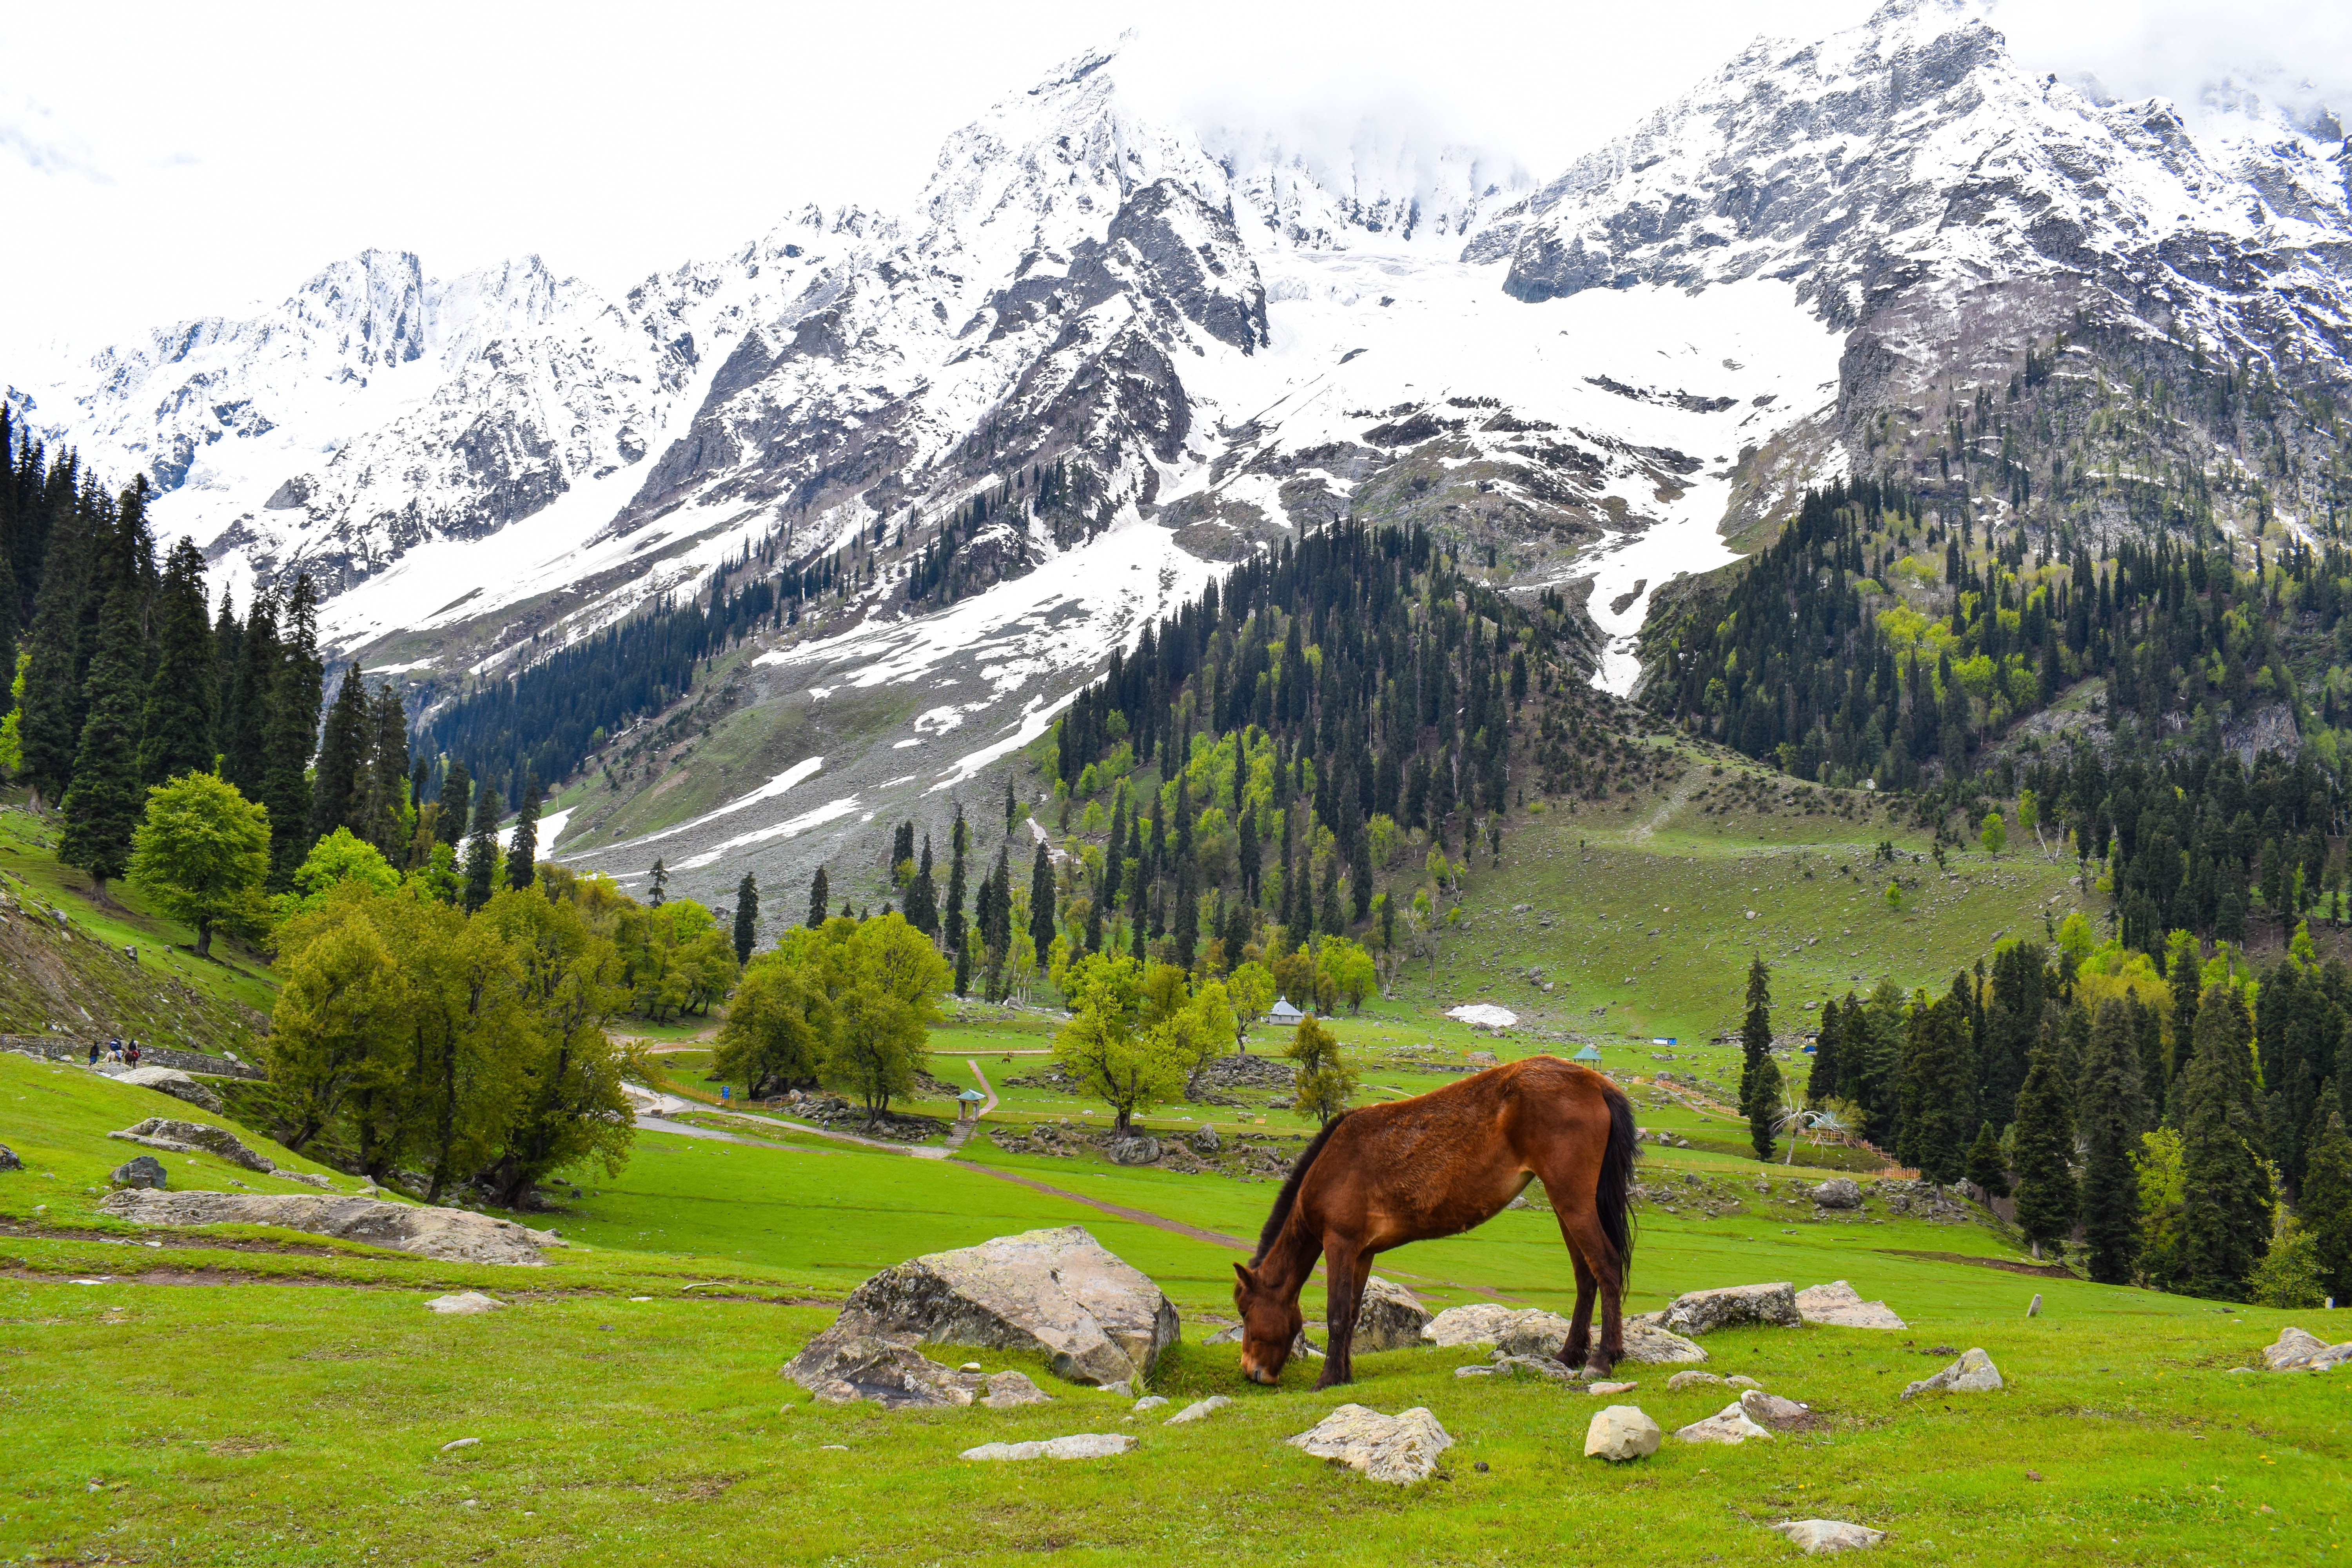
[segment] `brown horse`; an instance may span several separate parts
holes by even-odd
[[[1500,1211],[1535,1178],[1544,1182],[1573,1263],[1579,1289],[1571,1330],[1559,1353],[1566,1363],[1585,1361],[1589,1375],[1604,1376],[1622,1353],[1621,1303],[1631,1258],[1630,1189],[1638,1144],[1633,1110],[1622,1090],[1598,1072],[1545,1055],[1501,1066],[1419,1097],[1353,1110],[1328,1124],[1296,1162],[1279,1194],[1250,1265],[1236,1264],[1235,1302],[1243,1320],[1243,1370],[1256,1383],[1276,1384],[1304,1321],[1297,1300],[1319,1253],[1326,1262],[1328,1343],[1318,1388],[1352,1381],[1351,1342],[1371,1260],[1381,1250],[1469,1230]],[[1603,1310],[1599,1345],[1589,1345],[1595,1292]]]

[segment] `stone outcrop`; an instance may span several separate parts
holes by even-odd
[[[1077,1434],[1048,1440],[1012,1443],[992,1442],[961,1452],[960,1458],[980,1461],[1017,1461],[1039,1458],[1060,1459],[1081,1459],[1114,1457],[1131,1450],[1138,1441],[1133,1436],[1108,1434]]]
[[[1654,1455],[1662,1444],[1663,1433],[1657,1423],[1634,1405],[1611,1405],[1597,1413],[1590,1422],[1584,1447],[1585,1457],[1624,1462]]]
[[[1181,1332],[1175,1308],[1149,1279],[1102,1247],[1083,1227],[1073,1226],[995,1238],[978,1246],[919,1257],[867,1279],[849,1298],[835,1323],[820,1339],[861,1336],[1041,1352],[1057,1375],[1076,1382],[1108,1385],[1146,1375]]]
[[[108,1133],[110,1139],[133,1142],[169,1152],[211,1152],[244,1169],[265,1173],[276,1172],[275,1162],[255,1152],[226,1129],[173,1119],[150,1117],[127,1129]]]
[[[2331,1345],[2298,1327],[2283,1327],[2278,1341],[2263,1351],[2265,1366],[2272,1372],[2320,1371],[2352,1361],[2352,1341]]]
[[[1402,1486],[1424,1479],[1435,1470],[1439,1455],[1453,1445],[1453,1440],[1428,1409],[1417,1406],[1390,1417],[1363,1405],[1349,1404],[1338,1408],[1311,1429],[1285,1440],[1314,1457],[1348,1466],[1371,1479]]]
[[[100,1210],[142,1226],[172,1226],[236,1224],[270,1226],[392,1249],[444,1261],[523,1266],[542,1265],[541,1249],[563,1245],[559,1237],[508,1220],[462,1210],[392,1203],[357,1196],[122,1191],[101,1201]]]
[[[1908,1325],[1883,1301],[1863,1301],[1854,1289],[1843,1279],[1799,1291],[1794,1300],[1803,1321],[1823,1325],[1881,1330],[1903,1330]]]
[[[215,1114],[222,1112],[223,1105],[215,1091],[184,1071],[162,1066],[142,1066],[111,1075],[117,1082],[157,1090]]]
[[[1801,1548],[1806,1554],[1832,1554],[1841,1552],[1875,1547],[1884,1538],[1884,1532],[1848,1522],[1822,1520],[1781,1521],[1769,1526]]]
[[[1907,1385],[1900,1396],[1904,1401],[1923,1394],[1943,1392],[1990,1392],[2003,1387],[2003,1381],[1986,1352],[1980,1348],[1972,1348],[1948,1367],[1928,1378],[1914,1382]]]
[[[1727,1328],[1753,1325],[1797,1328],[1802,1322],[1791,1284],[1780,1282],[1693,1291],[1681,1295],[1654,1320],[1657,1326],[1677,1335],[1699,1335]]]
[[[109,1180],[118,1188],[135,1190],[161,1189],[167,1185],[168,1172],[162,1163],[151,1155],[139,1155],[111,1172]]]
[[[1356,1351],[1381,1352],[1413,1347],[1422,1343],[1423,1331],[1433,1316],[1409,1289],[1372,1275],[1366,1279],[1353,1343]]]

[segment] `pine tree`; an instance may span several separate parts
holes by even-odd
[[[829,908],[829,894],[827,875],[824,867],[819,866],[813,874],[810,885],[809,902],[805,925],[812,930],[822,927],[827,919]]]
[[[748,870],[739,881],[733,920],[733,944],[739,966],[748,963],[756,945],[759,906],[759,893],[754,875]]]
[[[314,840],[309,831],[312,795],[309,772],[317,740],[323,691],[323,667],[317,647],[317,594],[308,575],[302,574],[288,595],[280,626],[280,658],[270,695],[261,801],[269,810],[272,830],[272,889],[286,889]]]
[[[80,626],[88,574],[89,521],[79,507],[68,507],[55,516],[27,642],[28,660],[19,728],[22,764],[36,808],[61,802],[69,786],[83,727],[83,677],[79,662]]]
[[[2322,1098],[2326,1123],[2307,1157],[2305,1178],[2299,1206],[2301,1220],[2313,1238],[2323,1289],[2341,1306],[2352,1305],[2352,1136],[2348,1136],[2336,1095],[2332,1091]]]
[[[2093,1279],[2112,1285],[2130,1282],[2139,1237],[2137,1177],[2130,1161],[2145,1120],[2139,1042],[2134,1016],[2124,1005],[2111,1001],[2102,1004],[2093,1027],[2076,1099],[2076,1131],[2085,1145],[2080,1209],[2087,1252],[2086,1265]]]
[[[1199,920],[1199,892],[1194,861],[1188,856],[1180,861],[1177,874],[1172,919],[1173,956],[1177,966],[1189,971],[1192,965],[1197,950]]]
[[[1915,1007],[1905,1066],[1904,1118],[1898,1140],[1902,1158],[1938,1186],[1958,1181],[1964,1174],[1967,1154],[1967,1121],[1975,1120],[1973,1061],[1966,1007],[1956,984],[1956,993]]]
[[[1807,1103],[1819,1106],[1842,1096],[1839,1081],[1843,1014],[1834,996],[1823,1004],[1806,1088]]]
[[[1029,931],[1040,966],[1045,963],[1056,932],[1055,880],[1050,852],[1045,844],[1039,843],[1034,861],[1030,903]]]
[[[541,788],[535,775],[529,778],[508,851],[506,886],[518,889],[532,886],[536,879],[538,829],[543,799]]]
[[[2031,1054],[2025,1079],[2017,1095],[2013,1138],[2017,1183],[2016,1222],[2039,1256],[2041,1246],[2060,1241],[2073,1232],[2079,1209],[2079,1197],[2070,1161],[2074,1141],[2070,1100],[2057,1031],[2046,1031]]]
[[[213,639],[215,666],[215,689],[212,705],[215,724],[209,749],[216,758],[226,752],[234,696],[241,668],[243,627],[236,615],[233,594],[225,589],[218,616],[214,625]]]
[[[422,763],[413,779],[407,748],[405,707],[398,691],[389,681],[378,691],[372,709],[373,731],[363,795],[364,837],[396,865],[407,852],[409,812],[412,794],[421,795]]]
[[[327,712],[313,773],[308,832],[313,841],[345,826],[364,837],[366,826],[362,815],[362,785],[372,728],[371,704],[359,664],[348,667],[335,700]]]
[[[1012,774],[1009,771],[1005,777],[1005,791],[1003,807],[1006,832],[1009,837],[1017,816],[1018,807]]]
[[[219,678],[204,576],[204,557],[190,539],[183,538],[169,554],[153,608],[154,669],[147,689],[142,724],[140,774],[146,784],[161,784],[187,772],[209,772],[215,763],[214,735]]]
[[[1752,1145],[1759,1160],[1771,1160],[1778,1109],[1779,1074],[1771,1059],[1772,1034],[1770,1021],[1769,972],[1759,954],[1751,960],[1746,992],[1747,1009],[1742,1030],[1742,1068],[1738,1106],[1749,1121]]]
[[[951,832],[951,865],[942,927],[946,950],[961,963],[966,942],[967,858],[969,847],[969,832],[962,808],[959,803]]]
[[[2274,1201],[2263,1156],[2251,1050],[2252,1025],[2239,986],[2226,980],[2206,990],[2195,1019],[2192,1058],[2181,1076],[2182,1127],[2182,1242],[2189,1293],[2235,1300],[2269,1243]]]
[[[1967,1179],[1983,1192],[1988,1199],[2008,1196],[2010,1189],[1999,1138],[1990,1121],[1983,1121],[1969,1151],[1966,1173]]]
[[[667,902],[667,888],[669,876],[663,858],[657,857],[650,870],[648,907],[659,909]]]
[[[256,595],[237,636],[238,661],[228,704],[223,715],[222,769],[224,776],[248,799],[266,805],[264,785],[269,764],[268,739],[275,686],[280,664],[278,598],[265,591]]]
[[[127,582],[110,591],[102,618],[97,653],[85,683],[86,717],[69,784],[61,805],[66,825],[58,847],[58,858],[89,873],[102,899],[106,881],[121,876],[128,868],[133,837],[145,805],[138,758],[144,657],[136,586]]]
[[[499,853],[497,838],[499,799],[499,793],[487,779],[476,795],[472,821],[463,859],[464,907],[469,914],[485,905],[497,889]]]
[[[462,840],[470,811],[472,790],[472,778],[464,763],[451,763],[444,778],[437,800],[436,833],[442,842],[455,847]]]
[[[908,885],[905,901],[905,915],[909,923],[936,942],[940,930],[932,846],[927,832],[923,837],[918,870]]]
[[[983,945],[989,954],[992,967],[1002,963],[1009,952],[1011,934],[1011,906],[1008,844],[1001,847],[998,859],[983,891],[981,923]]]

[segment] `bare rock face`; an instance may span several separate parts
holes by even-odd
[[[1102,1247],[1083,1227],[1073,1226],[992,1239],[976,1247],[919,1257],[868,1279],[849,1298],[837,1321],[819,1339],[866,1335],[1045,1353],[1057,1375],[1075,1381],[1107,1385],[1148,1374],[1162,1351],[1181,1337],[1176,1309],[1149,1279]]]
[[[1822,1520],[1789,1521],[1769,1526],[1800,1546],[1806,1554],[1832,1554],[1845,1551],[1875,1547],[1884,1538],[1884,1532],[1848,1522]]]
[[[1995,1392],[2003,1386],[2003,1380],[1982,1348],[1972,1348],[1948,1367],[1930,1377],[1909,1384],[1900,1396],[1905,1401],[1922,1394],[1943,1392]]]
[[[1654,1455],[1661,1445],[1664,1434],[1657,1424],[1634,1405],[1611,1405],[1595,1415],[1589,1425],[1583,1454],[1621,1463]]]
[[[170,1152],[209,1152],[247,1170],[267,1173],[276,1172],[274,1162],[257,1152],[226,1130],[181,1120],[150,1117],[127,1129],[108,1133],[110,1138],[141,1144]]]
[[[1665,1310],[1656,1325],[1678,1335],[1705,1334],[1720,1329],[1755,1324],[1795,1328],[1802,1322],[1792,1287],[1788,1281],[1696,1291],[1681,1295]]]
[[[1285,1440],[1314,1457],[1346,1465],[1373,1480],[1405,1486],[1425,1479],[1435,1470],[1438,1457],[1454,1441],[1426,1407],[1414,1407],[1391,1417],[1356,1404],[1339,1406],[1312,1429]]]
[[[846,1404],[867,1400],[887,1409],[970,1405],[987,1382],[978,1374],[959,1372],[929,1361],[899,1341],[871,1334],[826,1335],[813,1342],[782,1369],[782,1374],[826,1404]]]
[[[1354,1341],[1354,1348],[1371,1352],[1408,1348],[1421,1344],[1423,1330],[1432,1320],[1432,1315],[1408,1289],[1376,1276],[1367,1277]]]
[[[181,1100],[213,1113],[219,1113],[223,1109],[222,1102],[213,1090],[188,1074],[174,1068],[150,1066],[136,1068],[112,1075],[117,1082],[152,1089]]]
[[[2267,1370],[2277,1372],[2325,1370],[2343,1363],[2352,1363],[2352,1342],[2330,1345],[2298,1327],[2284,1327],[2276,1342],[2263,1351]]]
[[[140,1225],[173,1226],[223,1224],[265,1225],[376,1246],[445,1261],[526,1266],[542,1265],[541,1248],[564,1245],[559,1237],[506,1220],[466,1211],[392,1203],[354,1196],[232,1194],[215,1192],[166,1193],[130,1190],[115,1193],[101,1202],[100,1210]]]
[[[1823,1325],[1883,1330],[1902,1330],[1908,1326],[1883,1301],[1864,1302],[1855,1289],[1845,1280],[1837,1280],[1799,1292],[1794,1300],[1802,1321]]]

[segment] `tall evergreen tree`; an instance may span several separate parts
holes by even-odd
[[[923,837],[919,868],[908,886],[905,900],[905,915],[908,921],[926,935],[938,940],[940,925],[931,841],[927,832]]]
[[[272,833],[272,889],[287,889],[314,840],[310,831],[312,794],[309,773],[318,737],[324,677],[317,643],[317,593],[308,575],[302,574],[287,596],[280,626],[279,661],[270,693],[261,800],[270,812]]]
[[[805,924],[810,930],[821,927],[825,923],[829,910],[829,894],[827,875],[824,867],[819,866],[813,874],[810,885],[809,903]]]
[[[1806,1089],[1807,1102],[1818,1106],[1842,1096],[1839,1082],[1843,1012],[1834,996],[1822,1005]]]
[[[2061,1241],[2073,1232],[2079,1210],[2079,1195],[2071,1163],[2074,1139],[2069,1092],[2059,1029],[2046,1029],[2030,1055],[2025,1079],[2017,1094],[2013,1138],[2016,1186],[2016,1222],[2039,1256],[2042,1246]]]
[[[406,736],[405,705],[396,688],[389,681],[377,692],[371,708],[372,734],[362,792],[362,835],[396,865],[408,849],[410,796],[413,785]]]
[[[19,731],[23,768],[36,807],[60,803],[69,786],[83,730],[83,677],[79,661],[83,605],[88,584],[91,519],[78,506],[53,514],[51,533],[27,641],[28,662]]]
[[[2010,1189],[1999,1138],[1989,1121],[1981,1122],[1976,1138],[1969,1150],[1966,1177],[1990,1198],[2008,1196]]]
[[[372,707],[359,664],[349,666],[334,701],[327,711],[313,773],[308,832],[313,841],[345,826],[362,838],[367,835],[362,792],[367,752],[372,738]]]
[[[2267,1248],[2273,1217],[2273,1194],[2264,1159],[2251,1050],[2252,1023],[2239,986],[2226,980],[2206,989],[2194,1024],[2192,1058],[2181,1076],[2182,1121],[2182,1239],[2189,1291],[2227,1300],[2242,1297],[2244,1282]]]
[[[1929,1005],[1922,996],[1913,1014],[1906,1059],[1902,1127],[1898,1138],[1899,1157],[1939,1186],[1958,1181],[1966,1171],[1968,1122],[1975,1120],[1973,1064],[1967,1006],[1957,990]]]
[[[2305,1177],[2299,1207],[2301,1221],[2312,1237],[2324,1289],[2341,1306],[2352,1305],[2352,1142],[2334,1093],[2322,1100],[2326,1121],[2307,1158]]]
[[[269,735],[276,682],[280,668],[279,605],[277,595],[266,591],[256,595],[236,639],[238,658],[236,679],[223,717],[222,765],[224,776],[249,800],[267,805],[265,784],[269,766]]]
[[[997,862],[987,885],[982,912],[982,944],[990,953],[992,966],[1001,963],[1010,951],[1012,906],[1010,901],[1009,843],[1001,847]]]
[[[2076,1132],[2085,1147],[2080,1210],[2092,1279],[2115,1285],[2130,1282],[2139,1235],[2137,1177],[2130,1160],[2145,1124],[2140,1046],[2134,1011],[2113,1000],[2101,1005],[2094,1025],[2076,1098]]]
[[[942,928],[946,948],[950,957],[958,957],[965,949],[967,880],[966,862],[969,847],[969,832],[962,807],[959,802],[951,831],[951,864]]]
[[[1045,964],[1056,931],[1055,883],[1052,860],[1047,846],[1040,842],[1034,860],[1030,904],[1029,931],[1041,966]]]
[[[507,871],[506,885],[510,888],[528,888],[535,883],[538,855],[538,829],[544,795],[536,777],[528,780],[506,858]]]
[[[500,802],[499,793],[487,779],[476,794],[472,821],[463,860],[464,906],[469,913],[485,905],[497,889],[499,856],[497,836]]]
[[[210,772],[215,758],[214,737],[219,676],[208,612],[203,555],[191,540],[183,538],[169,553],[152,616],[154,637],[153,674],[147,686],[142,725],[140,774],[151,786],[189,772]]]
[[[733,944],[739,966],[748,963],[756,945],[759,910],[759,893],[754,875],[748,870],[739,881],[733,917]]]
[[[470,773],[462,762],[454,762],[449,765],[438,795],[437,805],[436,833],[441,841],[454,847],[462,841],[470,815],[473,783]]]
[[[223,756],[230,747],[228,740],[235,692],[242,666],[242,626],[236,614],[233,593],[225,589],[212,637],[215,666],[215,691],[211,707],[215,723],[209,749],[215,757]]]
[[[87,872],[103,898],[105,882],[121,876],[128,868],[132,838],[145,805],[138,757],[143,685],[144,645],[140,634],[140,602],[135,582],[123,582],[109,592],[97,652],[85,684],[86,717],[69,784],[61,805],[66,824],[58,847],[58,858]]]
[[[1772,1156],[1780,1077],[1771,1058],[1772,1035],[1770,1020],[1769,972],[1759,954],[1752,958],[1747,983],[1746,1013],[1741,1034],[1742,1054],[1739,1108],[1748,1120],[1753,1148],[1759,1160],[1769,1161]]]

